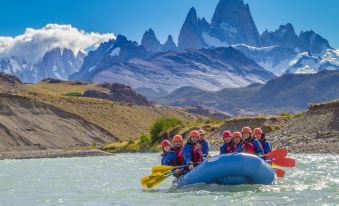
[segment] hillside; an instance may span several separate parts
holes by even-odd
[[[305,113],[301,113],[294,115],[283,113],[277,116],[264,116],[242,117],[235,117],[224,121],[224,122],[209,138],[210,141],[214,150],[218,150],[222,142],[221,135],[224,130],[237,131],[241,130],[242,127],[249,126],[252,128],[259,127],[265,132],[268,139],[272,144],[274,148],[278,148],[287,147],[292,153],[339,153],[339,99],[328,103],[311,105]]]
[[[166,96],[159,99],[159,102],[166,104],[180,106],[186,106],[199,105],[211,109],[229,113],[234,115],[241,114],[277,114],[281,112],[290,112],[294,113],[306,110],[309,103],[318,103],[328,101],[334,99],[339,98],[339,94],[337,90],[339,87],[339,71],[323,71],[316,74],[287,74],[269,81],[265,85],[257,84],[253,84],[247,87],[239,88],[228,88],[215,92],[211,92],[191,87],[184,87],[177,90]]]
[[[100,127],[74,114],[62,110],[54,106],[50,105],[31,99],[15,95],[7,94],[0,94],[0,151],[15,151],[28,150],[51,149],[64,148],[68,146],[74,146],[89,145],[95,142],[99,144],[103,144],[109,142],[119,140],[116,137]]]
[[[283,128],[273,133],[271,138],[274,144],[278,146],[286,146],[293,151],[298,152],[329,153],[339,153],[339,99],[328,103],[310,105],[306,113],[290,120]]]
[[[184,121],[194,120],[198,118],[204,118],[204,116],[186,112],[184,108],[179,108],[157,105],[137,105],[130,103],[112,101],[104,99],[76,96],[72,94],[83,93],[89,89],[94,89],[98,91],[108,91],[103,85],[68,81],[47,80],[36,84],[23,84],[19,82],[9,83],[4,81],[0,82],[0,93],[1,97],[0,118],[0,140],[1,144],[0,151],[19,150],[50,149],[63,148],[72,146],[89,145],[93,143],[102,144],[117,141],[135,139],[139,138],[141,134],[146,133],[153,122],[159,117],[176,117]]]

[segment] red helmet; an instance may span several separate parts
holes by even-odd
[[[252,133],[252,131],[250,127],[244,127],[241,129],[241,133]]]
[[[169,140],[163,140],[161,143],[162,148],[163,148],[167,146],[171,146],[171,144]]]
[[[232,136],[233,138],[238,137],[241,139],[242,139],[242,134],[239,132],[234,132]]]
[[[253,134],[262,134],[262,130],[260,128],[256,128],[253,130]]]
[[[172,140],[174,141],[172,142],[179,141],[183,142],[183,137],[180,135],[175,135]]]
[[[232,135],[232,133],[231,132],[227,130],[228,131],[225,131],[223,132],[223,136],[221,137],[225,138],[233,136]]]
[[[195,130],[194,130],[190,132],[190,138],[199,138],[200,136],[200,135],[199,131]]]

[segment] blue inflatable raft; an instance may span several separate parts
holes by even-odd
[[[263,184],[267,185],[272,184],[275,180],[275,171],[264,161],[260,158],[256,156],[248,154],[238,153],[240,154],[235,154],[217,155],[205,160],[201,164],[173,183],[174,186],[182,186],[186,185],[202,183],[211,184],[230,185],[249,184]]]

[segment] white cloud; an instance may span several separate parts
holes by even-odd
[[[42,58],[45,53],[50,50],[57,47],[64,48],[71,48],[76,54],[80,49],[84,49],[96,47],[102,42],[108,41],[110,39],[115,39],[115,35],[111,33],[102,34],[93,32],[89,33],[71,26],[71,25],[48,24],[40,29],[27,28],[24,34],[19,35],[14,37],[8,37],[0,36],[0,57],[10,57],[15,56],[26,60],[30,62],[35,63]]]

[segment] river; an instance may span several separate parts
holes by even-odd
[[[292,155],[297,161],[297,167],[292,169],[286,169],[286,177],[278,179],[276,184],[267,186],[259,185],[226,186],[210,185],[203,185],[180,188],[171,188],[171,178],[153,190],[146,190],[141,187],[139,182],[141,177],[149,175],[151,166],[158,165],[160,159],[158,154],[117,154],[112,156],[102,157],[74,158],[41,159],[19,160],[6,160],[0,161],[0,205],[8,206],[17,205],[23,206],[38,205],[82,205],[86,206],[109,205],[204,205],[324,205],[339,205],[339,155],[307,154]]]

